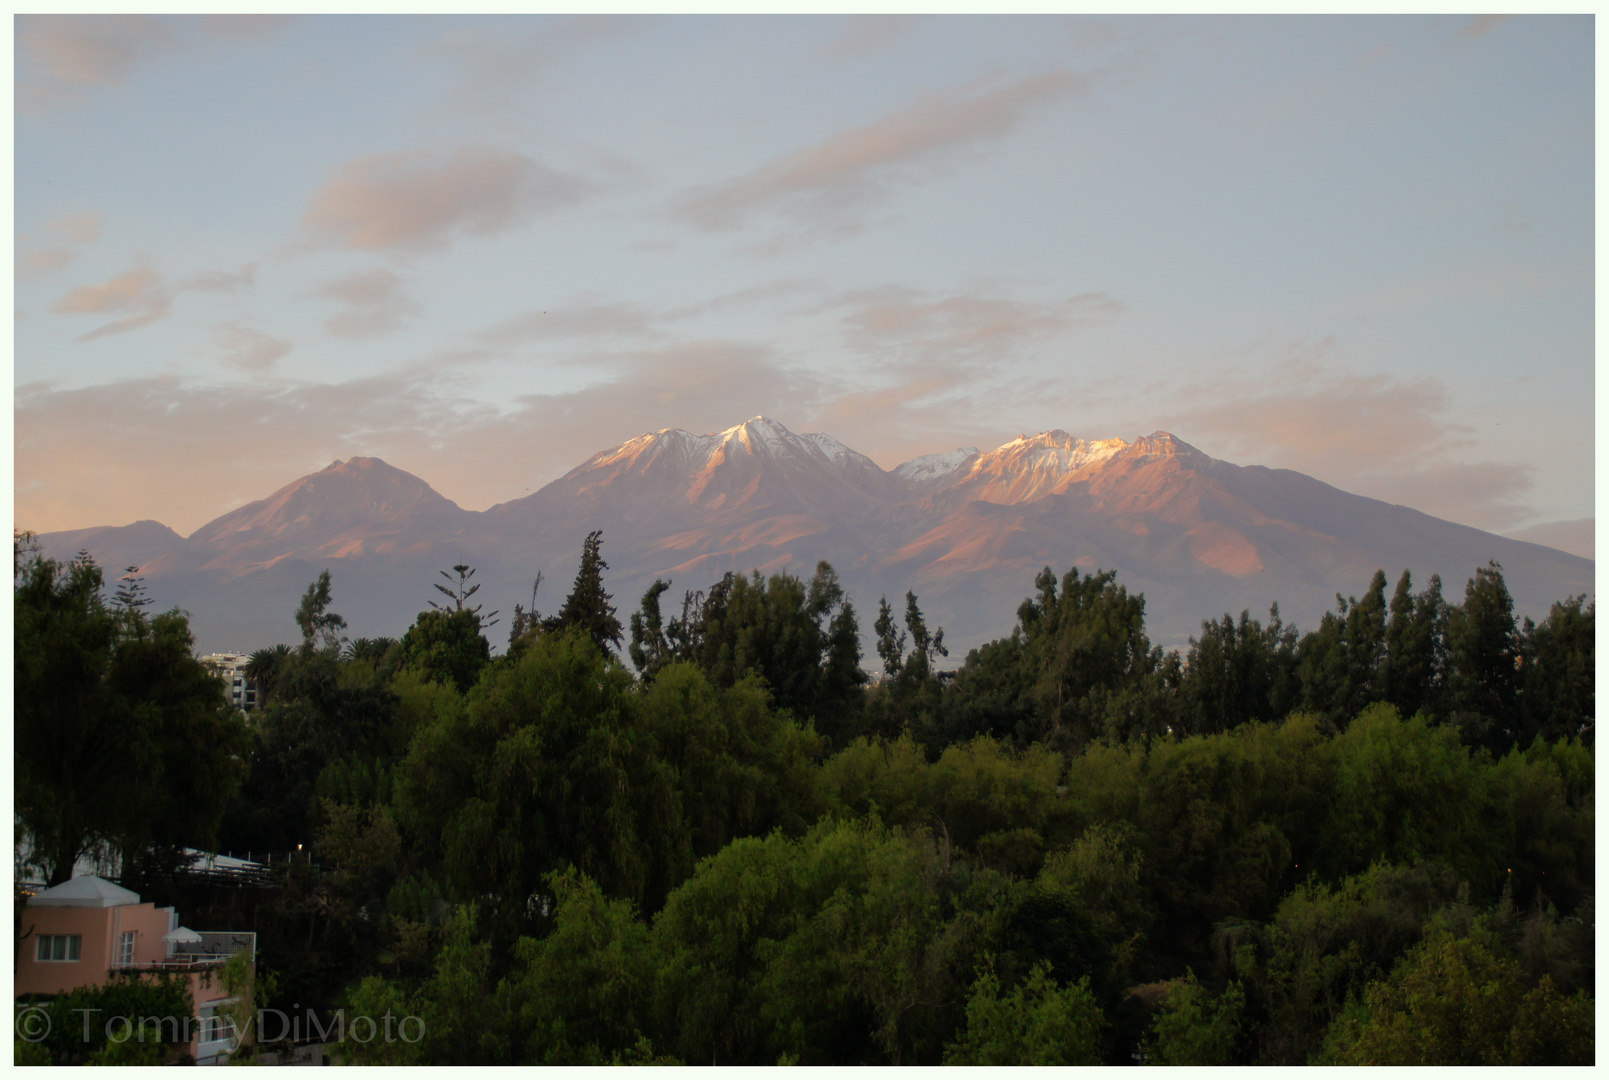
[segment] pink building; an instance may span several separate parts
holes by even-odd
[[[141,902],[139,894],[94,876],[81,876],[32,896],[22,912],[15,977],[15,996],[58,993],[108,982],[114,973],[177,973],[187,977],[195,1011],[190,1053],[198,1063],[219,1063],[237,1047],[239,1040],[232,1021],[219,1010],[238,1001],[223,986],[219,971],[232,955],[243,950],[255,964],[255,933],[199,933],[179,925],[177,911]]]

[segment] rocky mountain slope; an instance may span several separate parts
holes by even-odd
[[[967,648],[1006,632],[1039,567],[1115,568],[1128,588],[1144,592],[1152,640],[1177,647],[1207,618],[1247,608],[1260,617],[1277,600],[1287,621],[1310,628],[1339,592],[1360,593],[1377,567],[1394,579],[1406,567],[1421,584],[1437,571],[1455,601],[1475,567],[1497,558],[1522,611],[1539,617],[1553,600],[1593,590],[1593,562],[1344,492],[1299,473],[1215,460],[1164,431],[1138,438],[1085,441],[1058,430],[1022,437],[986,453],[970,447],[914,459],[889,472],[824,433],[797,434],[763,416],[719,433],[699,435],[668,428],[603,451],[529,496],[477,512],[462,509],[420,479],[370,457],[337,462],[181,537],[155,522],[44,535],[44,551],[61,557],[86,549],[110,571],[138,564],[155,603],[191,610],[199,649],[250,649],[297,637],[292,615],[302,589],[325,567],[331,568],[336,604],[355,636],[400,635],[431,597],[436,571],[462,560],[478,567],[488,608],[528,604],[535,575],[544,575],[537,608],[550,611],[563,601],[585,533],[602,528],[609,586],[624,617],[656,576],[672,579],[674,592],[706,587],[728,570],[809,573],[821,558],[837,567],[869,631],[879,595],[916,590],[930,621],[944,626],[956,662]],[[497,642],[509,616],[488,634]]]

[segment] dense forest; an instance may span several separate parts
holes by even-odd
[[[1107,572],[1040,573],[1010,635],[970,652],[956,668],[914,594],[877,608],[875,662],[861,655],[861,619],[825,562],[810,577],[730,575],[665,606],[671,583],[657,581],[623,623],[606,588],[601,535],[590,535],[565,602],[550,616],[517,607],[495,648],[465,565],[399,639],[347,639],[328,571],[300,599],[301,640],[251,657],[262,708],[242,717],[193,659],[183,613],[148,616],[136,577],[109,596],[88,558],[61,565],[18,543],[16,572],[17,816],[55,880],[94,842],[123,851],[125,884],[259,933],[259,993],[277,1006],[423,1020],[423,1038],[346,1042],[333,1053],[357,1063],[1590,1064],[1594,1055],[1594,606],[1581,596],[1557,602],[1541,623],[1517,619],[1499,566],[1478,567],[1455,603],[1440,584],[1378,574],[1309,631],[1243,613],[1205,622],[1182,654],[1149,645],[1144,601]],[[273,857],[278,883],[227,910],[177,870],[183,845]]]

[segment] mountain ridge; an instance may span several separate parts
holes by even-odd
[[[1174,645],[1225,610],[1263,612],[1276,600],[1289,620],[1314,621],[1338,592],[1361,592],[1374,569],[1411,569],[1417,582],[1441,571],[1450,589],[1490,558],[1503,562],[1518,606],[1540,616],[1551,602],[1592,589],[1592,561],[1342,491],[1299,472],[1221,462],[1166,431],[1124,439],[1081,439],[1059,429],[1021,436],[987,452],[971,447],[913,458],[889,471],[823,432],[798,433],[759,415],[723,431],[701,435],[666,427],[600,451],[534,493],[478,511],[464,510],[420,478],[372,457],[337,461],[181,536],[155,522],[46,534],[39,539],[46,554],[71,556],[68,544],[83,546],[109,570],[138,564],[156,601],[194,611],[197,640],[236,649],[281,640],[300,589],[326,565],[334,570],[337,608],[362,636],[398,635],[424,605],[434,571],[462,560],[478,566],[494,607],[529,600],[531,579],[568,582],[583,535],[601,527],[616,604],[625,612],[655,576],[675,578],[678,588],[705,588],[727,570],[810,573],[819,558],[834,563],[863,614],[874,609],[876,596],[918,591],[925,610],[959,649],[1009,632],[1012,614],[1040,566],[1116,569],[1129,589],[1146,593],[1153,640]]]

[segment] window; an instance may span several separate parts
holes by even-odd
[[[134,959],[134,949],[136,936],[134,931],[126,931],[121,936],[119,948],[119,963],[124,966],[132,966]]]
[[[75,962],[80,960],[81,935],[40,935],[38,939],[36,959],[42,962]]]
[[[233,1041],[237,1033],[233,1019],[225,1012],[220,1012],[230,1002],[220,1002],[203,1007],[201,1011],[201,1026],[200,1043],[208,1043],[225,1040]]]

